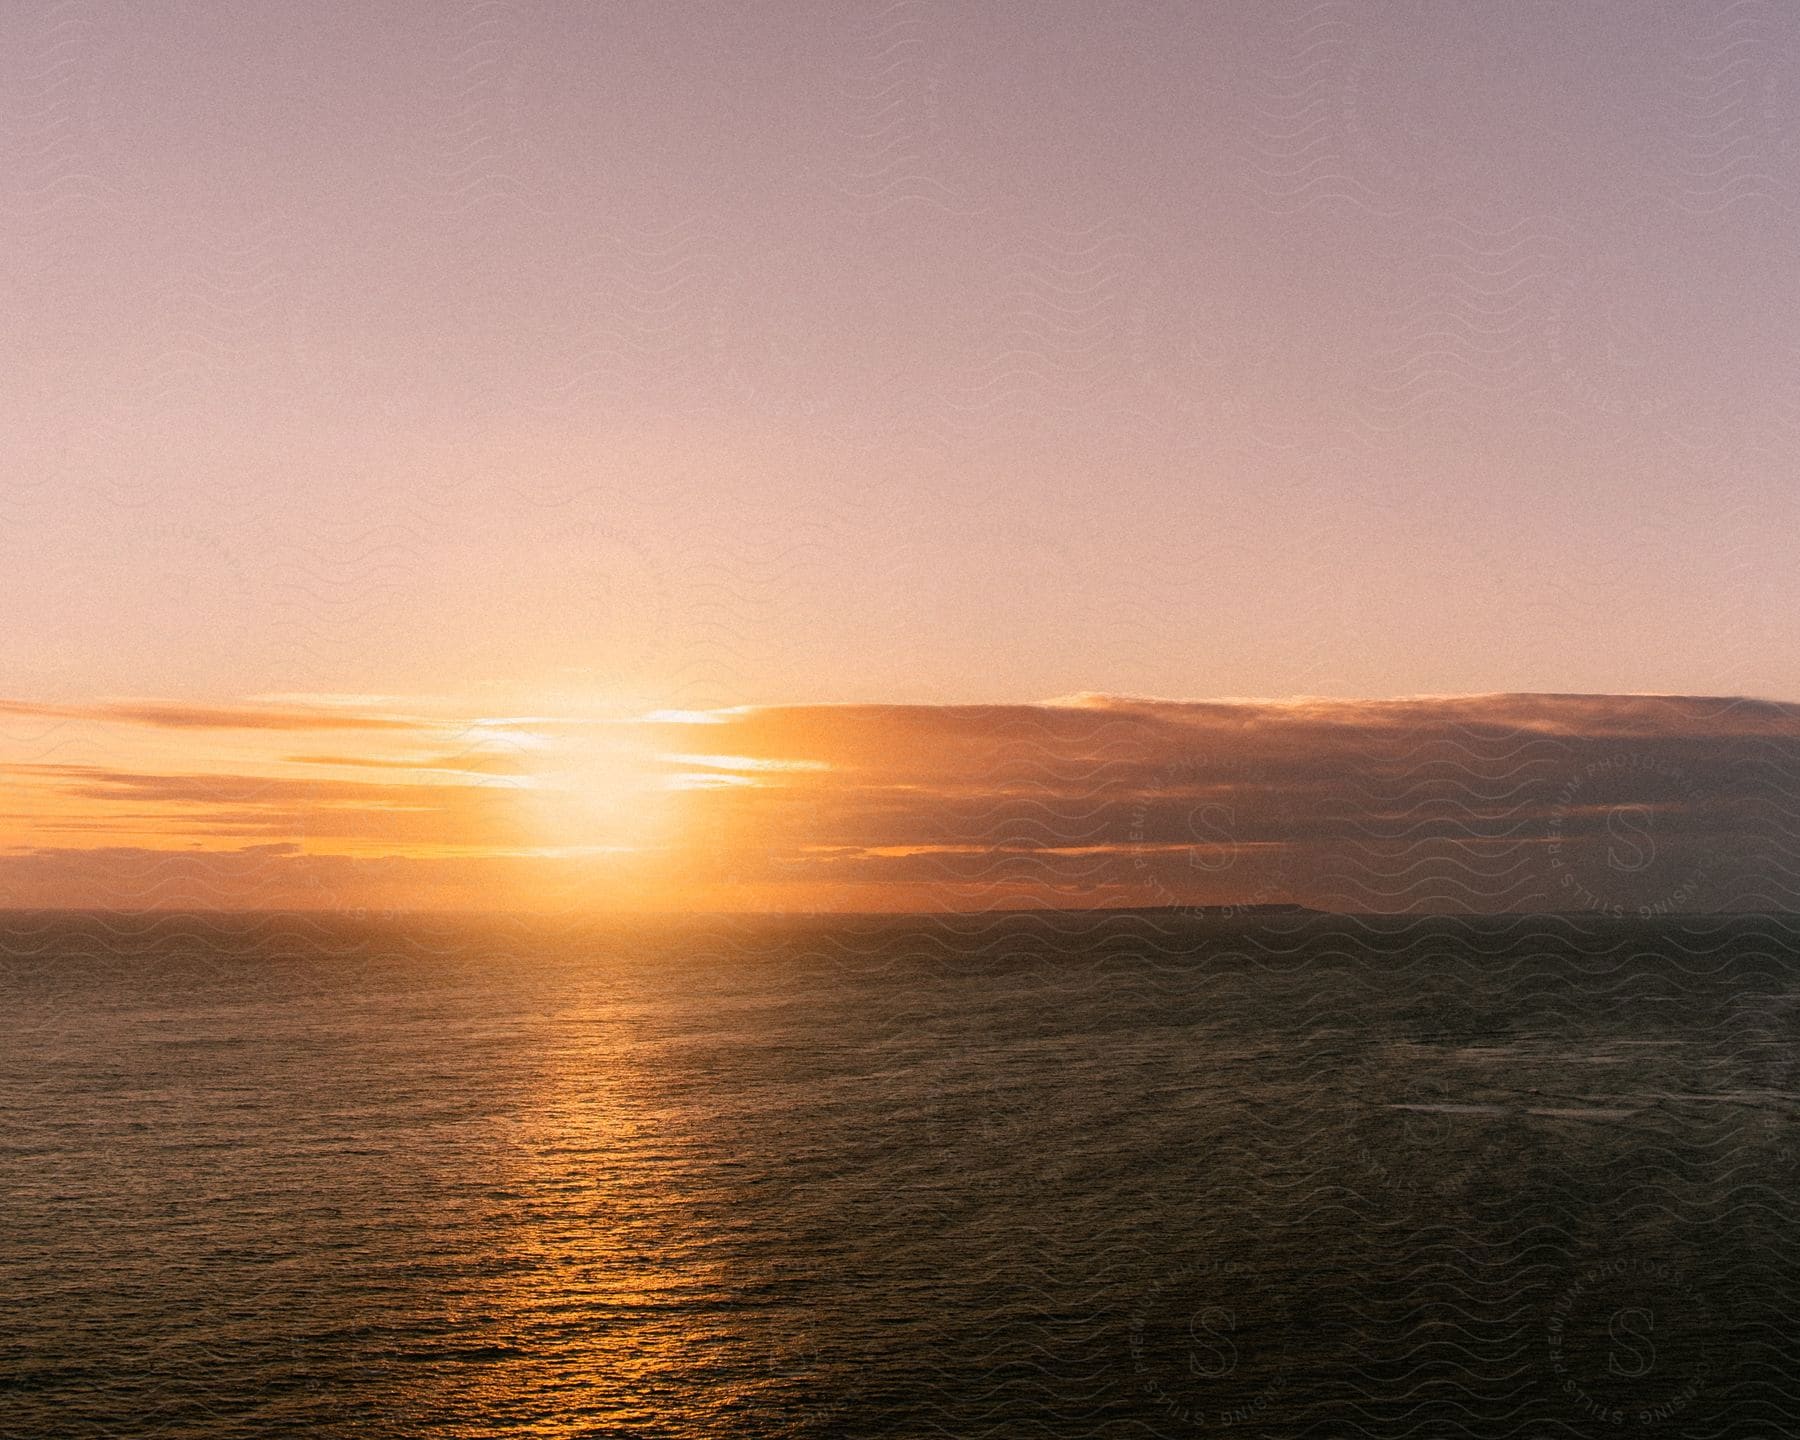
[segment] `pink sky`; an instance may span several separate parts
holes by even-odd
[[[357,2],[310,6],[10,6],[4,18],[9,387],[0,606],[9,618],[6,693],[51,698],[328,691],[633,704],[1038,698],[1083,689],[1179,695],[1561,690],[1800,695],[1792,373],[1800,303],[1792,261],[1796,16],[1642,3],[1474,8],[1421,5],[947,5],[421,6]]]

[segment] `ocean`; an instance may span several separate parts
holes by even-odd
[[[1800,1429],[1800,919],[1770,917],[1404,919],[1163,914],[567,921],[11,914],[0,918],[0,1436],[728,1436],[933,1437],[1775,1435]]]

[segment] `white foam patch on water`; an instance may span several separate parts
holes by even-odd
[[[1566,1119],[1615,1120],[1629,1119],[1641,1113],[1641,1108],[1623,1108],[1592,1106],[1536,1106],[1520,1109],[1504,1105],[1472,1103],[1391,1103],[1384,1108],[1410,1112],[1489,1116],[1527,1115],[1536,1117]]]

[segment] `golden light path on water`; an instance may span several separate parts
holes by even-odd
[[[501,1414],[533,1435],[574,1437],[615,1431],[701,1435],[731,1433],[733,1416],[804,1415],[819,1383],[817,1346],[804,1310],[758,1297],[793,1275],[757,1274],[757,1257],[776,1248],[777,1236],[757,1237],[743,1176],[761,1101],[719,1070],[728,1051],[744,1043],[742,988],[684,965],[666,972],[683,1000],[711,1017],[698,1030],[645,1003],[641,986],[509,964],[501,984],[516,1010],[499,1028],[527,1055],[515,1104],[497,1105],[446,1159],[443,1187],[454,1194],[431,1226],[488,1248],[474,1268],[479,1279],[444,1294],[443,1326],[455,1339],[436,1358],[465,1357],[474,1363],[431,1366],[411,1399],[421,1414]]]

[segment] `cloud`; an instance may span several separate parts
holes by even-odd
[[[80,838],[254,846],[201,867],[222,885],[247,867],[335,865],[332,893],[400,886],[390,904],[493,905],[497,896],[569,896],[570,903],[755,908],[975,909],[1024,905],[1300,903],[1351,911],[1684,910],[1800,908],[1800,706],[1736,698],[1526,695],[1216,702],[1091,695],[1037,706],[787,705],[708,713],[705,752],[691,751],[691,716],[659,735],[651,718],[637,763],[670,811],[629,869],[550,858],[600,850],[608,813],[633,811],[649,792],[619,786],[608,757],[588,781],[553,747],[545,775],[503,778],[538,763],[536,755],[373,757],[321,752],[275,764],[380,772],[380,776],[174,772],[64,763],[9,766],[21,794],[47,790],[74,808],[46,829],[75,851]],[[555,785],[592,783],[593,833],[545,835],[533,818]],[[96,865],[151,875],[155,860],[38,860],[34,893],[75,894]],[[0,861],[0,882],[24,862]]]
[[[1043,902],[1217,903],[1279,899],[1349,910],[1697,909],[1774,908],[1800,903],[1800,707],[1728,697],[1496,695],[1371,701],[1194,702],[1099,696],[1039,706],[850,706],[765,709],[733,716],[714,743],[735,754],[828,765],[824,774],[766,768],[756,786],[701,794],[716,852],[736,856],[737,874],[831,877],[836,883],[937,883],[946,909],[1034,890]]]
[[[108,832],[119,835],[209,839],[225,836],[260,836],[275,840],[305,836],[309,841],[378,842],[402,848],[515,847],[522,843],[519,812],[509,783],[491,781],[412,783],[241,773],[154,773],[80,764],[36,763],[0,766],[0,774],[11,784],[47,795],[49,802],[37,817],[37,828],[48,833]]]
[[[297,844],[285,843],[221,849],[120,846],[90,848],[40,847],[0,855],[0,908],[195,911],[497,910],[528,907],[544,896],[540,863],[507,857],[352,856],[308,853]]]
[[[342,755],[295,755],[284,757],[285,763],[320,767],[497,775],[514,775],[528,773],[529,765],[516,752],[470,752],[462,754],[401,758]]]
[[[210,706],[168,701],[112,701],[83,704],[57,705],[15,700],[0,700],[0,715],[49,720],[85,720],[166,729],[297,731],[411,731],[432,728],[416,719],[324,706],[296,706],[240,705]]]

